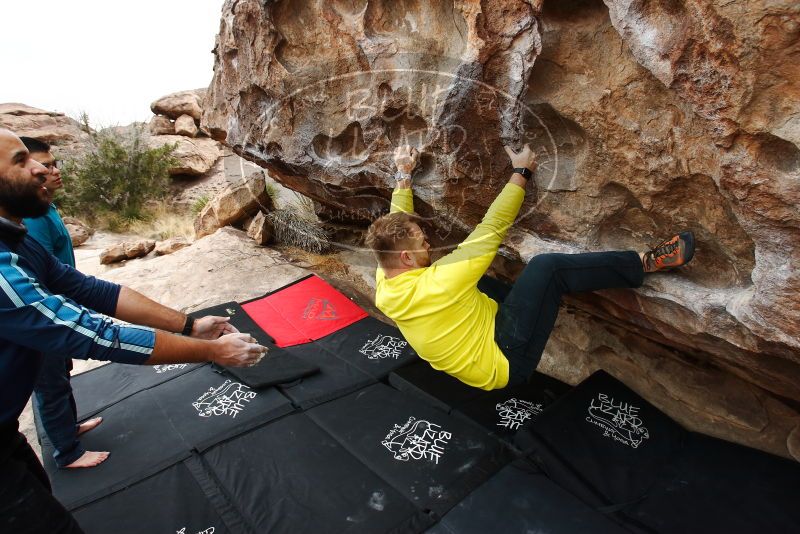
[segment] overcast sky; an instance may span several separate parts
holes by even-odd
[[[131,1],[71,0],[38,0],[17,2],[3,1],[0,40],[0,102],[21,102],[41,109],[60,111],[75,117],[82,111],[88,112],[93,127],[123,125],[136,121],[147,121],[152,115],[148,105],[155,99],[170,92],[208,86],[213,74],[213,57],[211,53],[218,28],[223,0],[141,0]]]

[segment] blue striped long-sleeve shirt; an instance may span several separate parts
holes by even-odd
[[[155,331],[150,328],[116,323],[107,317],[115,312],[121,286],[85,275],[62,263],[33,239],[27,236],[17,244],[0,240],[0,424],[10,423],[18,418],[31,394],[44,354],[69,354],[76,358],[108,360],[132,364],[142,364],[149,358],[155,343]]]

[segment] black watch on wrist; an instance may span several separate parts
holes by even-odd
[[[193,316],[187,315],[185,324],[181,334],[185,336],[190,336],[192,332],[195,320]]]
[[[519,167],[521,168],[513,168],[513,172],[517,173],[523,176],[526,180],[530,180],[531,179],[533,174],[531,170],[530,169],[523,167]]]

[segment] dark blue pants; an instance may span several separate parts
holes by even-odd
[[[72,368],[72,359],[49,355],[45,355],[34,390],[35,396],[34,407],[45,432],[55,449],[54,458],[57,465],[62,468],[70,464],[82,456],[85,451],[78,440],[77,410],[70,382],[70,372]]]
[[[495,320],[495,340],[509,361],[509,386],[527,381],[537,366],[557,317],[562,294],[614,288],[637,288],[643,283],[644,272],[638,253],[631,251],[576,254],[543,254],[532,258],[512,287],[484,275],[477,287],[500,304]]]
[[[23,435],[17,431],[16,420],[12,424],[0,425],[0,483],[0,533],[27,534],[55,533],[64,534],[79,534],[83,532],[71,515],[52,495],[48,478],[38,459]]]

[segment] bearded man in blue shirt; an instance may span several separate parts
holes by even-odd
[[[47,475],[24,436],[18,430],[18,419],[32,392],[43,358],[63,358],[67,354],[77,358],[107,360],[131,364],[198,363],[212,361],[225,366],[247,366],[256,364],[267,351],[248,334],[239,333],[222,317],[208,316],[195,320],[182,313],[159,304],[131,289],[85,275],[62,263],[28,235],[22,219],[44,216],[49,209],[51,197],[45,185],[48,169],[33,159],[18,137],[8,130],[0,129],[0,532],[29,533],[82,533],[75,520],[52,495]],[[115,322],[111,316],[126,323]]]

